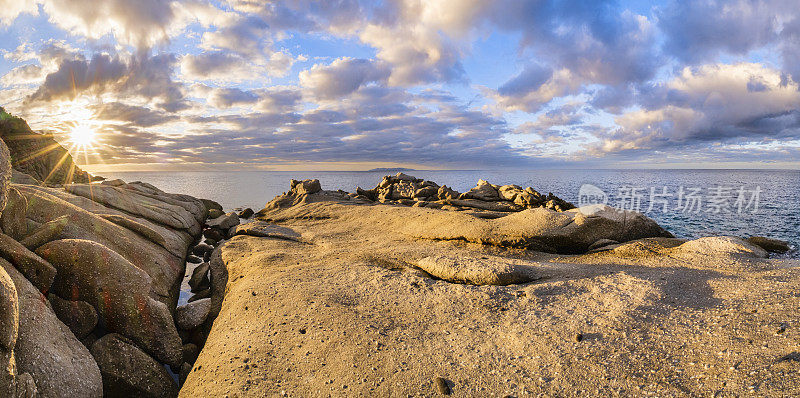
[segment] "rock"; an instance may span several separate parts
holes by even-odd
[[[206,225],[211,228],[215,228],[224,231],[226,231],[231,228],[240,224],[240,220],[237,214],[233,212],[231,212],[224,215],[208,221]]]
[[[236,234],[237,226],[232,226],[234,227],[229,228],[226,233],[225,235],[226,239],[230,239],[234,237]]]
[[[414,198],[425,198],[438,195],[439,188],[435,186],[424,186],[424,187],[417,189],[415,193],[414,194]]]
[[[176,314],[176,322],[179,328],[188,331],[192,330],[200,326],[207,318],[210,310],[211,302],[210,297],[205,299],[201,299],[178,307]]]
[[[181,385],[185,382],[188,377],[189,373],[191,372],[192,368],[191,364],[187,363],[185,363],[181,365],[180,371],[178,375],[179,377],[179,384]]]
[[[205,262],[195,267],[188,282],[192,292],[198,292],[207,288],[210,286],[210,281],[208,277],[209,269],[209,262]]]
[[[788,242],[781,240],[758,236],[754,236],[747,239],[746,241],[752,244],[760,247],[768,252],[780,253],[784,253],[790,251],[791,247]]]
[[[18,241],[22,240],[27,234],[27,224],[25,215],[27,210],[27,200],[15,187],[9,187],[7,194],[7,202],[0,218],[0,230],[7,235]]]
[[[584,340],[584,336],[582,333],[578,333],[573,336],[573,341],[576,342],[580,342]]]
[[[105,185],[115,187],[123,186],[126,185],[125,181],[124,181],[120,179],[115,179],[113,180],[105,180],[101,182],[101,185]]]
[[[356,190],[356,194],[364,197],[368,199],[368,200],[375,201],[377,200],[377,192],[375,189],[365,190],[357,186]]]
[[[209,287],[205,289],[204,289],[190,297],[187,302],[192,302],[205,298],[210,298],[211,296],[211,288]]]
[[[478,285],[506,285],[530,282],[539,278],[536,268],[525,264],[516,264],[505,259],[491,259],[487,257],[480,258],[444,256],[430,256],[417,261],[416,265],[421,269],[431,275],[449,282]]]
[[[216,209],[210,209],[208,212],[208,218],[210,219],[214,219],[222,216],[225,214],[222,210]]]
[[[18,334],[19,312],[19,305],[17,293],[12,279],[4,269],[0,266],[0,395],[5,396],[12,396],[16,375],[16,366],[13,353]]]
[[[408,181],[413,182],[418,180],[418,179],[412,176],[405,174],[401,172],[398,172],[393,178],[398,181]]]
[[[55,294],[74,300],[81,300],[92,304],[98,312],[101,322],[107,330],[119,333],[129,338],[145,351],[160,361],[170,365],[179,366],[181,362],[181,343],[170,312],[166,305],[149,297],[152,293],[151,280],[148,274],[138,268],[117,253],[98,243],[86,240],[69,239],[50,242],[37,249],[37,254],[48,260],[58,270],[52,289]],[[137,315],[131,317],[130,309],[136,309]]]
[[[420,185],[411,181],[401,181],[392,185],[391,198],[395,200],[402,199],[410,199],[414,198],[416,192]]]
[[[101,338],[92,346],[91,351],[100,369],[103,385],[103,394],[107,397],[151,397],[155,398],[168,397],[176,397],[178,393],[178,387],[166,369],[155,360],[140,350],[129,340],[118,334],[112,333]]]
[[[63,323],[54,314],[48,302],[37,289],[20,273],[6,261],[0,259],[0,264],[12,279],[16,288],[19,300],[19,331],[14,353],[19,373],[30,373],[34,380],[39,394],[45,397],[100,397],[102,393],[102,380],[97,366],[89,352]]]
[[[449,385],[448,384],[447,380],[441,377],[437,377],[434,379],[434,383],[438,392],[443,395],[450,395],[451,393],[451,389]]]
[[[215,229],[207,229],[203,231],[203,235],[206,239],[210,239],[218,242],[224,239],[225,239],[225,237],[219,230]]]
[[[12,169],[11,179],[11,183],[17,184],[28,185],[42,185],[40,181],[33,177],[25,173]]]
[[[197,345],[191,343],[183,344],[182,351],[183,355],[183,359],[185,363],[193,364],[199,356],[200,350]]]
[[[154,243],[169,250],[169,247],[164,237],[160,233],[144,224],[136,221],[131,218],[125,216],[108,214],[104,214],[100,216],[107,220],[134,232]]]
[[[56,315],[73,333],[78,339],[82,339],[94,330],[98,322],[98,315],[95,309],[90,304],[83,301],[71,301],[65,300],[53,294],[49,294],[48,299]]]
[[[212,200],[206,199],[199,199],[200,201],[203,205],[206,210],[206,214],[212,210],[217,210],[221,212],[223,211],[223,207],[218,203]]]
[[[496,201],[501,200],[496,186],[487,182],[487,181],[481,179],[478,181],[477,186],[471,189],[467,192],[461,195],[458,199],[474,199],[484,201]]]
[[[303,181],[291,180],[290,183],[290,188],[294,193],[299,194],[313,194],[317,193],[321,191],[321,185],[318,179],[308,179]]]
[[[498,191],[499,195],[503,200],[515,202],[516,196],[524,192],[522,188],[516,185],[504,185],[499,187]]]
[[[208,315],[208,323],[213,322],[216,318],[221,310],[224,298],[228,280],[228,273],[227,268],[222,258],[222,245],[220,245],[213,252],[209,263],[211,287],[211,304],[210,311]]]
[[[203,256],[206,252],[214,250],[213,249],[213,247],[207,244],[203,243],[199,243],[199,244],[192,248],[192,253],[198,256]]]
[[[299,241],[301,235],[292,229],[263,221],[258,220],[247,224],[239,225],[236,229],[235,235],[245,235],[257,237],[261,237],[281,239],[295,241]]]
[[[40,246],[50,241],[55,240],[58,238],[67,226],[69,222],[69,218],[66,215],[45,223],[36,228],[32,233],[19,242],[29,250],[34,250]]]
[[[444,185],[439,188],[437,193],[437,197],[441,200],[456,199],[460,196],[460,193]]]
[[[2,139],[0,139],[0,215],[1,217],[7,202],[7,197],[10,181],[12,177],[11,157],[8,149]]]
[[[736,237],[724,236],[718,236],[716,237],[705,237],[693,240],[680,245],[677,249],[683,252],[694,253],[701,253],[706,255],[721,256],[725,255],[732,256],[739,256],[761,258],[767,258],[767,252],[760,247]]]
[[[508,212],[517,212],[524,209],[512,203],[501,201],[496,201],[492,202],[470,199],[452,199],[454,200],[449,200],[450,204],[457,206],[468,207],[491,211]]]
[[[56,273],[56,269],[48,262],[29,250],[19,242],[4,234],[0,233],[0,256],[13,264],[40,292],[45,293],[49,290],[54,280]]]
[[[620,243],[616,241],[608,239],[599,239],[599,240],[595,242],[591,245],[588,247],[588,251],[595,251],[599,249],[604,248],[608,246],[617,245]]]
[[[190,255],[188,256],[187,256],[186,260],[188,263],[197,264],[204,262],[202,258],[195,255]]]
[[[35,398],[39,394],[33,378],[29,373],[21,373],[17,378],[15,382],[16,398]]]
[[[246,219],[250,219],[255,213],[252,208],[246,208],[239,213],[239,217],[242,218]]]

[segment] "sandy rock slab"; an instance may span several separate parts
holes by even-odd
[[[420,259],[415,263],[418,267],[433,276],[449,282],[477,285],[498,285],[502,286],[530,282],[541,278],[536,268],[525,264],[516,264],[506,259],[491,259],[487,257],[478,257],[432,256]]]
[[[247,235],[257,237],[261,237],[281,239],[295,241],[300,241],[301,235],[292,229],[287,227],[281,226],[263,221],[255,221],[250,223],[239,225],[236,229],[236,235]]]

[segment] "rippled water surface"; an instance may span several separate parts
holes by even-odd
[[[727,235],[742,236],[761,235],[788,240],[796,247],[800,246],[800,171],[744,170],[544,170],[540,171],[418,171],[406,173],[422,178],[428,179],[463,192],[474,186],[478,179],[484,179],[495,184],[516,184],[525,187],[530,186],[543,193],[551,192],[578,205],[580,187],[585,184],[592,184],[607,194],[609,204],[617,206],[637,207],[643,212],[679,237],[690,238],[713,235]],[[319,178],[324,189],[342,189],[352,193],[356,186],[374,188],[386,172],[126,172],[102,174],[108,178],[120,178],[129,182],[139,180],[150,183],[168,192],[184,193],[217,201],[227,209],[249,207],[258,210],[267,202],[288,189],[288,179]],[[651,189],[657,194],[667,193],[650,209]],[[684,194],[681,204],[684,209],[679,209],[678,196],[682,186]],[[697,201],[687,202],[688,197],[700,198],[699,207]]]

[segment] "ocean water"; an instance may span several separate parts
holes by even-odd
[[[495,184],[515,184],[525,187],[530,186],[542,193],[550,192],[577,205],[588,200],[603,201],[615,207],[639,210],[679,237],[686,238],[718,235],[749,236],[758,235],[788,240],[796,248],[800,247],[800,171],[796,170],[535,170],[531,171],[409,171],[405,173],[433,181],[463,192],[474,186],[480,178]],[[182,193],[217,201],[227,209],[250,207],[257,211],[271,199],[289,189],[289,179],[319,178],[324,189],[354,191],[357,186],[367,189],[375,187],[387,172],[246,172],[134,172],[102,173],[105,178],[148,182],[168,192]],[[798,257],[796,250],[791,256]]]

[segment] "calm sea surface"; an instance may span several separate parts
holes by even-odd
[[[481,178],[495,184],[515,184],[525,187],[530,186],[543,193],[551,192],[560,197],[576,204],[580,203],[579,193],[598,193],[593,189],[580,188],[585,184],[591,184],[604,193],[608,204],[613,206],[637,209],[655,220],[679,237],[690,238],[714,235],[750,236],[760,235],[788,240],[796,247],[800,247],[800,171],[724,170],[543,170],[538,171],[415,171],[406,173],[451,187],[461,192],[468,190]],[[226,210],[241,207],[250,207],[257,211],[267,202],[288,189],[289,179],[319,178],[324,189],[354,191],[356,187],[374,188],[387,172],[122,172],[101,174],[108,179],[120,178],[128,182],[139,180],[150,183],[168,192],[183,193],[220,202]]]

